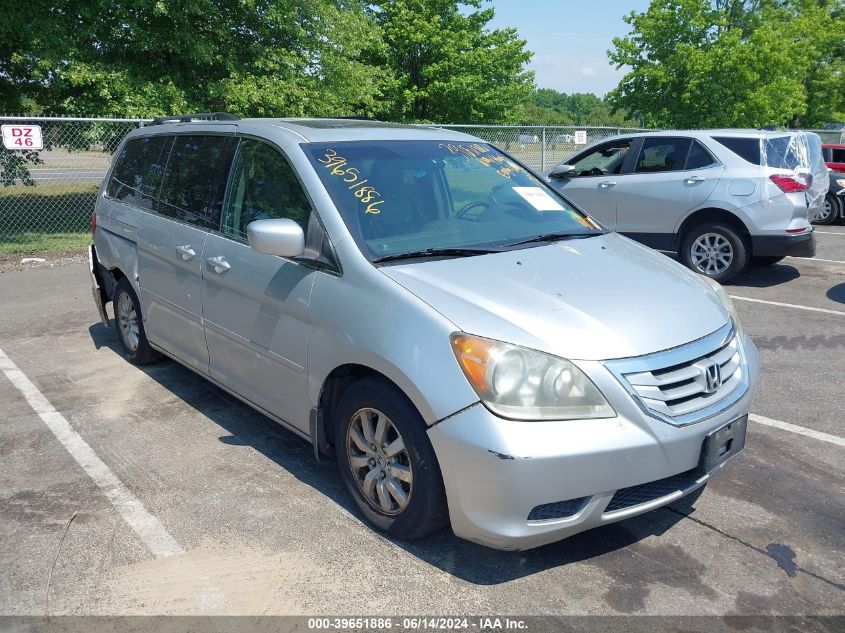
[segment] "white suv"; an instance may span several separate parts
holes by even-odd
[[[810,219],[827,190],[827,172],[814,168],[814,138],[803,133],[750,130],[701,130],[656,132],[620,136],[593,145],[552,169],[549,175],[552,185],[606,226],[659,250],[676,251],[687,266],[722,283],[735,276],[752,260],[762,264],[773,264],[788,255],[813,257],[815,245]]]

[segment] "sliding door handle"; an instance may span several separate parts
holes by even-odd
[[[197,255],[193,248],[192,249],[190,244],[186,244],[183,246],[176,246],[176,252],[180,254],[185,261],[192,259]]]

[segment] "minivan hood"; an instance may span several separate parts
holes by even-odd
[[[485,255],[385,266],[379,270],[441,313],[462,331],[540,350],[569,359],[600,360],[643,355],[691,342],[720,328],[731,318],[714,292],[700,277],[671,259],[614,233],[592,237],[562,241],[542,246]]]

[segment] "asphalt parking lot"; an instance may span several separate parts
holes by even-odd
[[[761,350],[762,374],[744,454],[730,462],[694,504],[673,506],[522,554],[497,552],[459,540],[448,531],[412,544],[387,539],[364,524],[331,466],[315,464],[311,446],[172,361],[137,369],[121,358],[114,332],[100,324],[91,297],[86,264],[0,272],[0,614],[431,614],[746,614],[833,615],[845,613],[845,411],[842,400],[845,371],[845,226],[821,227],[815,260],[787,259],[772,268],[751,268],[729,287],[744,327]],[[71,446],[86,468],[65,447]]]

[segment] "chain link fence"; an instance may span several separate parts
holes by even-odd
[[[0,258],[50,252],[80,252],[90,240],[89,229],[97,189],[107,170],[111,156],[127,133],[150,121],[143,119],[22,117],[0,116],[0,125],[39,125],[43,135],[43,150],[10,150],[0,147]],[[445,127],[479,137],[501,148],[537,171],[544,172],[592,143],[620,134],[643,131],[638,129],[582,126],[506,126],[446,125]],[[824,142],[843,142],[845,133],[839,130],[817,130]]]
[[[10,150],[0,147],[0,256],[79,251],[90,241],[90,222],[98,187],[108,167],[111,155],[127,133],[142,124],[142,120],[63,118],[21,118],[2,116],[0,122],[4,126],[39,125],[43,138],[43,150]]]

